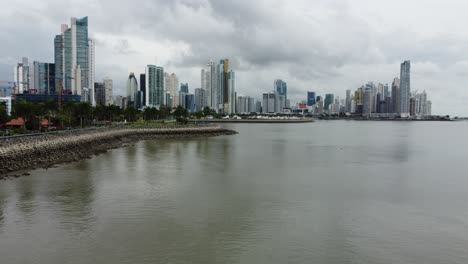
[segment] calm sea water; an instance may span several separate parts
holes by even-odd
[[[228,126],[238,131],[238,135],[201,139],[141,141],[134,146],[114,150],[91,159],[46,170],[34,170],[31,176],[0,182],[0,263],[288,263],[468,263],[468,122],[381,122],[322,121],[309,124],[238,124]]]

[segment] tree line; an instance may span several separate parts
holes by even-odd
[[[37,130],[41,129],[41,121],[45,119],[51,124],[57,127],[84,127],[93,125],[104,122],[123,122],[150,121],[174,119],[180,122],[186,122],[189,116],[199,118],[211,115],[216,117],[220,117],[216,112],[207,107],[201,111],[190,114],[186,109],[181,106],[173,108],[163,105],[158,108],[154,107],[146,107],[142,110],[138,110],[132,104],[123,109],[115,105],[98,105],[94,107],[88,102],[65,101],[60,108],[56,101],[52,100],[40,102],[32,102],[21,100],[19,101],[13,101],[11,117],[6,114],[6,106],[0,103],[0,124],[4,124],[12,119],[21,118],[25,121],[23,129],[33,130]]]

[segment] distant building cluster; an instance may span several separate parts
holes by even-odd
[[[341,100],[332,94],[326,94],[324,100],[319,96],[316,96],[315,92],[307,92],[307,98],[306,105],[303,104],[297,108],[316,115],[327,114],[338,114],[343,113],[352,114],[356,114],[364,116],[382,116],[419,117],[430,116],[432,113],[432,102],[429,100],[426,92],[411,92],[410,72],[411,66],[410,61],[406,61],[401,64],[400,78],[396,77],[393,81],[391,87],[387,84],[369,82],[353,92],[347,89],[345,99]]]
[[[14,82],[13,94],[16,99],[23,99],[31,101],[38,101],[50,99],[57,100],[60,96],[63,101],[71,100],[89,102],[93,105],[96,105],[96,87],[100,87],[101,83],[95,83],[95,55],[94,40],[88,37],[88,17],[84,17],[79,19],[72,17],[70,25],[62,24],[60,33],[54,37],[54,63],[34,61],[30,64],[27,58],[23,58],[14,68],[13,84]],[[110,105],[114,101],[108,99],[112,97],[112,87],[106,87],[106,91],[98,91],[102,96],[107,97],[106,103]]]
[[[166,106],[173,108],[181,106],[191,113],[201,111],[206,107],[223,115],[258,113],[270,114],[281,113],[297,113],[318,115],[327,114],[353,114],[365,116],[431,116],[432,104],[426,92],[411,92],[411,61],[404,61],[401,65],[400,76],[394,79],[391,85],[370,82],[352,91],[347,89],[345,98],[341,99],[333,94],[326,94],[322,97],[311,91],[307,92],[307,99],[292,105],[288,96],[288,87],[286,81],[279,79],[273,81],[273,89],[261,95],[260,99],[236,94],[236,73],[231,69],[229,59],[225,58],[215,62],[211,61],[200,71],[200,86],[190,91],[188,83],[180,83],[177,74],[165,72],[163,67],[155,65],[147,65],[142,74],[129,73],[125,94],[114,97],[113,80],[107,77],[100,81],[95,81],[95,51],[93,39],[88,37],[88,18],[71,18],[71,25],[62,25],[60,34],[54,37],[54,63],[34,61],[30,63],[26,57],[14,67],[14,98],[35,101],[49,99],[66,101],[71,100],[89,102],[94,106],[115,104],[123,109],[131,105],[138,109]],[[4,92],[0,91],[4,102],[9,102]]]

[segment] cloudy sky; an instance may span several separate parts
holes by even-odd
[[[229,58],[236,75],[238,94],[260,97],[261,93],[272,90],[274,79],[281,78],[288,82],[289,97],[294,101],[303,100],[308,90],[315,91],[320,94],[333,93],[343,98],[346,89],[355,89],[369,81],[389,83],[399,74],[400,62],[409,59],[412,63],[412,90],[426,90],[433,103],[433,114],[468,115],[468,0],[391,0],[288,0],[235,0],[182,0],[178,1],[162,0],[143,0],[135,1],[113,0],[3,0],[0,12],[0,80],[11,80],[15,63],[25,56],[32,60],[53,62],[53,37],[60,32],[60,24],[70,24],[70,17],[89,17],[89,35],[96,40],[96,70],[97,80],[107,76],[113,78],[117,94],[123,94],[128,72],[142,73],[147,64],[162,65],[166,71],[178,74],[180,82],[188,82],[191,90],[200,86],[200,70],[210,59],[215,61],[225,57]]]

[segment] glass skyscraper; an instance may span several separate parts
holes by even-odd
[[[163,67],[159,67],[154,65],[148,65],[146,68],[145,78],[146,98],[146,106],[150,106],[157,107],[164,104],[164,71]]]
[[[410,97],[410,92],[411,94],[410,85],[410,61],[405,61],[401,64],[400,81],[400,99],[400,113],[402,116],[409,115]]]
[[[314,92],[307,92],[307,104],[308,106],[312,106],[315,105],[316,101],[314,100],[316,100],[315,95],[316,97],[316,93]]]
[[[54,41],[54,55],[56,71],[56,88],[61,80],[62,84],[62,88],[67,92],[79,95],[81,95],[82,88],[90,88],[90,79],[89,62],[90,58],[94,58],[94,54],[90,57],[89,50],[88,27],[88,17],[84,17],[80,19],[72,18],[70,27],[62,25],[62,35],[56,35]]]

